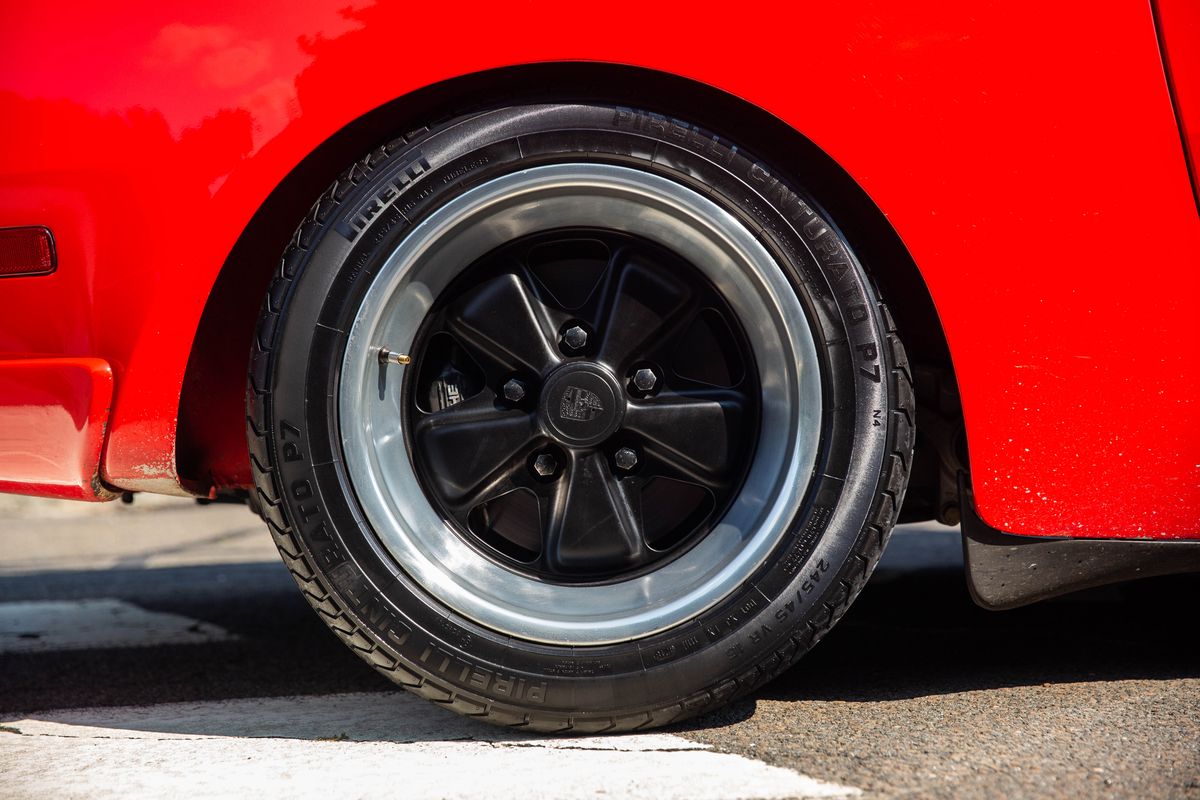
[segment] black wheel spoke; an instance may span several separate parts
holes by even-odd
[[[498,499],[518,489],[544,488],[535,486],[528,476],[523,459],[515,458],[503,462],[456,501],[448,505],[451,515],[467,529],[471,528],[471,514],[477,507]]]
[[[652,399],[628,404],[624,423],[625,430],[640,438],[651,461],[643,470],[715,488],[726,484],[739,467],[737,455],[740,444],[746,435],[747,398],[738,391],[713,389],[664,394]]]
[[[482,361],[498,365],[505,370],[521,370],[543,375],[558,364],[560,359],[553,344],[554,332],[542,305],[522,279],[515,274],[507,273],[483,283],[466,294],[448,310],[446,327],[471,353]]]
[[[647,552],[641,532],[641,514],[638,495],[613,476],[603,454],[594,452],[574,454],[552,500],[548,505],[544,530],[543,563],[550,572],[562,575],[578,575],[635,566],[645,559]]]
[[[466,402],[420,418],[415,425],[416,439],[429,463],[429,474],[446,498],[456,506],[473,496],[480,497],[474,502],[482,502],[481,490],[498,479],[498,474],[508,465],[513,465],[527,451],[538,432],[535,417],[524,410],[497,408],[493,393],[485,390]]]
[[[693,295],[692,290],[682,282],[644,264],[635,256],[614,262],[604,288],[603,302],[595,326],[601,337],[597,358],[620,372],[646,350],[668,338],[668,334],[680,328],[690,314]]]

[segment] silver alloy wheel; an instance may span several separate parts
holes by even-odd
[[[690,620],[741,586],[779,542],[799,510],[815,463],[821,424],[821,385],[816,351],[808,320],[790,283],[765,247],[733,216],[694,190],[652,173],[614,165],[577,163],[536,167],[488,181],[455,198],[411,231],[383,265],[364,299],[349,334],[338,393],[338,421],[346,469],[370,526],[405,573],[446,606],[486,627],[529,640],[562,645],[594,645],[640,638]],[[743,486],[718,524],[687,552],[648,573],[602,585],[554,584],[525,576],[483,555],[460,538],[427,500],[407,450],[401,394],[401,366],[380,364],[379,347],[407,353],[435,299],[462,270],[493,249],[531,233],[570,227],[603,227],[639,236],[671,250],[703,272],[737,313],[757,362],[762,395],[760,438]]]

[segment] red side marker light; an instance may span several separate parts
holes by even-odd
[[[54,272],[57,263],[53,237],[49,229],[42,226],[13,228],[0,228],[0,277],[44,275]]]

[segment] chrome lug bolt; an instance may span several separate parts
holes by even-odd
[[[510,379],[503,385],[503,395],[509,401],[515,403],[521,401],[525,396],[525,388],[523,384],[516,379]]]
[[[628,471],[632,469],[637,465],[638,459],[636,452],[632,449],[628,447],[622,447],[615,452],[614,459],[618,468]]]
[[[551,477],[557,469],[557,463],[554,457],[546,452],[537,456],[533,464],[533,468],[537,475],[544,478]]]
[[[573,350],[577,350],[581,349],[586,345],[588,336],[586,331],[582,327],[575,325],[566,330],[563,334],[563,341],[566,346]]]
[[[655,389],[658,383],[658,377],[652,368],[644,367],[637,370],[633,378],[633,383],[636,388],[643,392],[649,392]]]

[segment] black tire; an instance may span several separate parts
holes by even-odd
[[[891,319],[845,239],[817,203],[760,160],[713,133],[650,113],[592,105],[509,107],[459,118],[377,148],[354,164],[317,200],[284,254],[262,310],[249,371],[247,426],[258,504],[289,569],[319,615],[357,654],[393,681],[428,699],[491,722],[543,731],[624,731],[659,726],[708,711],[763,684],[802,656],[843,614],[873,571],[894,523],[908,478],[913,444],[913,396],[907,360]],[[422,589],[389,554],[366,521],[343,465],[335,401],[348,328],[378,266],[417,224],[450,200],[489,178],[537,165],[568,161],[607,162],[646,171],[698,190],[757,232],[799,297],[817,345],[823,406],[819,455],[802,506],[769,556],[740,587],[684,625],[628,641],[586,647],[558,646],[519,639],[468,620]]]

